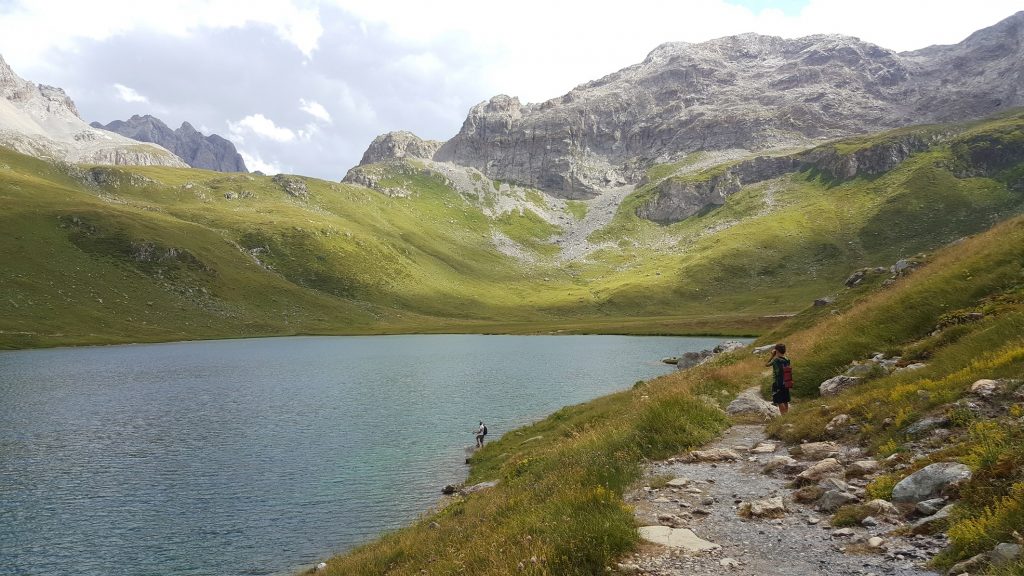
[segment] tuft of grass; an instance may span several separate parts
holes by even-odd
[[[586,216],[588,209],[588,205],[586,202],[578,200],[570,200],[566,202],[566,210],[577,220],[581,220]]]
[[[872,514],[870,508],[865,505],[845,505],[836,510],[830,521],[832,526],[837,527],[843,527],[860,526],[863,520]]]

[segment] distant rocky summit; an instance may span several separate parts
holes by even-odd
[[[216,134],[205,136],[186,121],[177,130],[172,130],[161,120],[150,115],[141,116],[135,114],[127,121],[116,120],[105,125],[94,121],[91,126],[113,132],[137,141],[155,143],[171,151],[192,167],[223,172],[248,172],[243,160],[231,142]]]
[[[802,146],[829,139],[914,124],[953,121],[979,117],[1024,104],[1024,11],[978,32],[958,44],[897,53],[848,36],[815,35],[793,40],[747,33],[696,44],[677,42],[659,46],[642,62],[576,88],[565,95],[539,104],[523,104],[516,98],[501,94],[473,107],[458,134],[438,148],[431,159],[476,168],[490,178],[535,187],[564,198],[592,198],[602,189],[642,181],[650,164],[673,162],[694,151],[739,149],[753,151]],[[379,137],[364,156],[363,163],[387,160],[387,148],[379,146]],[[396,145],[394,157],[410,148]]]
[[[443,143],[438,141],[424,140],[407,131],[385,133],[375,138],[362,157],[360,165],[371,164],[393,159],[410,158],[432,159],[434,155]]]
[[[6,146],[24,154],[76,163],[148,165],[187,166],[179,158],[160,146],[140,143],[122,136],[91,127],[81,119],[74,103],[61,88],[35,84],[18,77],[0,56],[0,146]]]

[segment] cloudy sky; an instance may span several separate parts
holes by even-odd
[[[425,138],[446,140],[458,131],[470,106],[501,93],[518,96],[523,102],[539,102],[562,95],[575,86],[642,60],[658,44],[669,41],[696,42],[749,31],[792,38],[815,33],[843,33],[899,51],[958,42],[974,31],[993,24],[1022,8],[1020,0],[949,1],[937,0],[634,0],[613,2],[538,0],[491,2],[484,0],[341,0],[331,1],[273,0],[139,1],[135,0],[0,0],[0,54],[25,79],[62,87],[75,99],[84,120],[105,122],[150,113],[175,128],[186,120],[205,133],[218,133],[236,143],[251,170],[295,173],[335,180],[342,178],[377,134],[407,129]]]

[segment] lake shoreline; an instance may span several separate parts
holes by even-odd
[[[298,332],[274,334],[230,334],[193,338],[116,339],[71,337],[64,340],[19,346],[2,338],[12,333],[0,331],[0,351],[77,348],[158,344],[299,337],[389,336],[414,335],[519,335],[527,336],[554,335],[595,335],[710,338],[755,338],[791,316],[774,315],[743,319],[710,317],[706,318],[684,318],[662,317],[660,323],[651,328],[645,322],[651,319],[639,318],[605,319],[559,323],[545,322],[541,323],[457,325],[413,330],[366,330],[319,332]]]
[[[529,440],[520,431],[562,408],[630,388],[637,381],[674,371],[659,358],[713,346],[722,339],[560,335],[415,335],[264,338],[11,351],[0,354],[0,489],[13,496],[0,506],[0,515],[15,514],[21,521],[0,529],[0,570],[24,571],[39,559],[26,554],[35,546],[58,546],[63,552],[34,567],[63,573],[70,558],[90,573],[112,572],[107,560],[118,556],[153,572],[191,576],[212,571],[240,575],[256,569],[281,574],[334,550],[349,550],[409,525],[440,507],[442,486],[470,482],[465,462],[494,450],[494,442]],[[470,455],[465,452],[479,419],[491,430],[485,448]],[[176,555],[181,562],[159,564]]]

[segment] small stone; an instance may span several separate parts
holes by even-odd
[[[851,537],[856,533],[850,528],[842,528],[832,531],[831,536],[835,538],[842,537]]]
[[[854,503],[860,501],[855,495],[837,490],[829,490],[822,495],[817,502],[817,509],[823,512],[832,512],[845,505]]]
[[[825,427],[825,432],[829,434],[836,435],[841,434],[847,426],[851,425],[852,419],[848,414],[840,414],[833,418]]]
[[[840,446],[834,442],[811,442],[796,446],[790,451],[803,459],[817,461],[825,458],[837,456],[841,450]]]
[[[659,497],[655,499],[651,502],[660,504],[669,503],[671,502],[668,498],[664,497]]]
[[[766,463],[762,469],[762,472],[767,474],[779,469],[786,471],[791,467],[806,467],[806,463],[801,463],[789,456],[774,456]],[[794,471],[797,472],[802,471],[802,468]]]
[[[875,527],[879,525],[879,521],[872,516],[867,516],[861,521],[861,525],[867,527]]]
[[[686,487],[690,482],[689,478],[683,477],[679,477],[668,481],[666,484],[667,486],[679,488],[682,487]]]
[[[858,460],[847,467],[845,474],[849,477],[858,477],[872,474],[880,470],[881,466],[879,462],[875,460]]]
[[[842,475],[844,471],[843,466],[834,458],[825,458],[798,474],[795,480],[797,484],[803,485],[816,483],[827,477]]]
[[[971,393],[981,397],[986,398],[998,392],[1001,387],[1001,383],[996,380],[986,379],[982,379],[973,383],[970,389]]]
[[[708,506],[713,505],[715,501],[713,497],[708,496],[701,499],[701,505]]]
[[[867,543],[869,547],[874,548],[880,548],[884,543],[884,539],[880,537],[876,536],[868,539]]]
[[[948,524],[949,516],[954,505],[949,504],[934,514],[930,516],[920,519],[911,526],[911,533],[916,534],[934,534],[945,529]]]
[[[772,453],[777,450],[777,445],[773,443],[767,442],[760,442],[754,447],[749,452],[756,454],[761,454]]]
[[[783,500],[781,496],[766,499],[747,502],[743,502],[739,507],[738,512],[740,516],[751,518],[776,518],[786,513],[786,508]]]
[[[728,557],[722,558],[719,562],[720,566],[731,569],[735,569],[740,567],[740,562],[733,558]]]
[[[808,518],[807,516],[807,523],[810,525],[816,525],[820,522],[819,518],[813,516],[809,516]]]
[[[723,449],[719,448],[700,451],[694,451],[689,454],[690,461],[705,462],[712,462],[735,461],[741,458],[734,450],[728,449]]]
[[[929,516],[939,511],[945,504],[946,500],[943,498],[936,498],[923,501],[917,503],[916,508],[917,511],[924,515]]]

